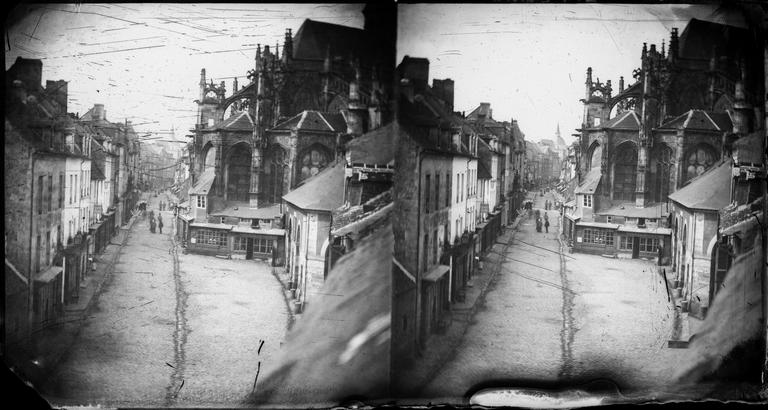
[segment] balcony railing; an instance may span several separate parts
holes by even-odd
[[[720,229],[725,230],[752,217],[753,214],[756,214],[762,211],[763,198],[761,197],[748,204],[739,205],[737,204],[730,204],[720,211]]]

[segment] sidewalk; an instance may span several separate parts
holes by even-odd
[[[450,323],[444,334],[432,334],[426,342],[427,347],[422,353],[420,357],[414,360],[412,368],[403,371],[403,379],[408,380],[408,391],[400,392],[406,396],[415,397],[435,376],[441,369],[446,362],[450,361],[456,350],[460,345],[476,311],[482,305],[488,286],[501,269],[501,261],[505,248],[509,246],[516,232],[517,227],[521,220],[528,217],[528,213],[523,211],[512,224],[508,225],[496,239],[494,245],[480,257],[485,269],[475,267],[472,277],[468,282],[466,289],[466,295],[463,302],[452,302],[451,311],[447,313]]]
[[[77,338],[83,320],[96,300],[93,296],[98,295],[105,280],[112,271],[120,256],[121,250],[128,238],[129,231],[132,229],[137,217],[133,216],[109,242],[102,253],[92,255],[91,271],[85,277],[80,285],[79,297],[76,301],[64,306],[61,316],[56,323],[39,330],[33,332],[29,353],[36,356],[23,361],[21,370],[30,380],[33,385],[40,386],[55,371],[58,364],[68,351]]]
[[[674,285],[676,274],[672,272],[672,265],[657,266],[657,274],[662,275],[662,269],[666,270],[667,281],[669,297],[675,307],[674,314],[673,328],[667,346],[670,348],[687,348],[689,344],[691,336],[695,334],[703,323],[703,320],[690,315],[682,310],[682,296],[677,296]]]

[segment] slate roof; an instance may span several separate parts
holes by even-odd
[[[231,131],[247,131],[252,132],[255,125],[250,115],[246,110],[232,116],[221,123],[216,127],[217,129]]]
[[[734,155],[739,164],[762,164],[762,159],[763,145],[764,137],[762,131],[758,131],[737,139],[733,144],[733,149]]]
[[[607,209],[598,211],[597,214],[603,215],[620,216],[632,218],[660,218],[668,212],[665,211],[666,203],[656,203],[647,205],[644,207],[638,207],[635,202],[623,202],[615,205]]]
[[[385,165],[394,161],[395,151],[395,131],[394,122],[382,127],[378,128],[350,141],[347,145],[347,159],[350,164],[372,164]]]
[[[346,121],[340,113],[327,113],[316,111],[305,110],[275,126],[272,130],[291,130],[293,129],[309,131],[342,132],[346,132]]]
[[[600,181],[602,176],[601,171],[599,167],[595,167],[590,170],[587,174],[583,182],[573,191],[577,194],[594,194]]]
[[[344,182],[345,168],[343,163],[337,163],[303,182],[303,184],[287,194],[283,196],[283,200],[299,208],[306,210],[331,211],[342,205],[344,201]]]
[[[215,169],[211,168],[204,171],[200,177],[195,185],[190,189],[189,194],[192,195],[207,195],[209,192],[215,179]]]
[[[697,109],[692,109],[672,119],[661,125],[658,129],[688,129],[697,130],[720,131],[730,131],[732,128],[730,117],[727,113],[715,113]]]
[[[611,129],[636,130],[639,130],[639,126],[640,122],[638,117],[636,113],[632,110],[623,113],[611,119],[600,126],[598,128]]]
[[[682,188],[669,195],[669,199],[690,209],[718,211],[730,203],[731,160],[725,160],[718,165],[712,168],[703,174],[695,178]]]

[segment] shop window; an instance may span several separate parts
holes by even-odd
[[[255,238],[253,241],[253,251],[256,253],[271,254],[273,249],[273,242],[271,239]]]
[[[196,230],[196,239],[198,244],[210,245],[215,246],[226,246],[226,233],[221,231],[203,230]]]
[[[659,244],[659,240],[655,238],[648,238],[640,237],[639,240],[639,248],[640,252],[656,252]]]
[[[246,251],[247,242],[247,238],[245,237],[235,237],[233,243],[233,250],[236,251]]]
[[[621,236],[623,237],[620,237],[619,249],[622,250],[632,250],[633,246],[633,237]]]

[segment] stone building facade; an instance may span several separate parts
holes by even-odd
[[[669,48],[643,45],[640,67],[633,74],[635,83],[625,87],[623,76],[619,81],[618,94],[614,95],[611,81],[593,80],[592,68],[588,69],[585,89],[583,125],[580,129],[578,177],[581,184],[594,184],[595,191],[576,198],[577,207],[570,215],[575,224],[571,239],[575,249],[636,257],[657,257],[659,245],[665,258],[670,256],[671,241],[668,196],[716,164],[724,154],[723,147],[732,129],[733,90],[741,75],[739,65],[743,67],[755,56],[745,55],[746,33],[738,29],[693,19],[679,37],[676,28],[672,30]],[[587,205],[591,210],[591,217],[577,208]],[[723,33],[713,37],[712,32]]]

